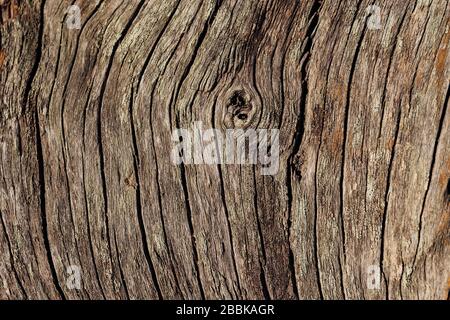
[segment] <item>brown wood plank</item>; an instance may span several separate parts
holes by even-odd
[[[50,1],[0,0],[0,299],[426,299],[448,299],[450,272],[450,183],[449,34],[450,4],[448,0],[405,1],[332,0],[214,0]],[[201,121],[203,129],[238,130],[279,130],[279,165],[273,174],[264,175],[261,164],[173,164],[172,157],[176,129],[193,130]],[[81,15],[80,29],[70,29],[66,23],[71,5],[78,5]],[[71,267],[80,268],[82,286],[75,290],[69,285]],[[380,270],[380,288],[370,287],[371,270]],[[380,10],[378,27],[376,11],[368,12],[373,4]],[[276,153],[276,144],[271,143],[271,154]]]

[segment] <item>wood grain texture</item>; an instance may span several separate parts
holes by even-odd
[[[450,1],[444,0],[373,1],[369,0],[132,0],[128,1],[110,0],[0,0],[0,299],[448,299],[450,268],[450,133],[449,78]],[[205,127],[225,129],[280,129],[280,169],[275,176],[262,176],[257,165],[174,165],[170,159],[173,129],[191,127],[195,121],[202,121]],[[81,30],[68,29],[65,23],[68,6],[76,4],[82,11]],[[82,289],[72,291],[67,285],[67,267],[80,266],[82,273]],[[383,273],[380,290],[367,288],[367,269],[377,265]],[[367,7],[375,4],[381,8],[381,29],[369,29]],[[235,94],[240,95],[240,104],[232,104]]]

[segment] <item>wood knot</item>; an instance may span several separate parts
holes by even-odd
[[[131,175],[125,179],[125,184],[129,187],[134,188],[132,189],[136,189],[138,185],[134,177],[133,178],[133,174],[129,174]]]
[[[229,97],[227,102],[224,123],[227,128],[239,128],[248,127],[253,117],[254,113],[254,108],[251,99],[251,97],[242,90],[235,90]]]
[[[244,93],[241,91],[235,91],[231,97],[230,98],[230,104],[238,107],[242,107],[246,105],[246,102],[244,97]]]

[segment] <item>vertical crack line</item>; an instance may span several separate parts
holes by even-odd
[[[403,25],[405,20],[406,15],[408,11],[408,7],[404,13],[401,19],[399,26],[396,31],[395,38],[394,36],[395,41],[393,45],[393,49],[391,51],[389,56],[388,65],[386,73],[383,91],[381,101],[382,113],[381,113],[379,130],[377,139],[380,140],[382,130],[382,126],[384,117],[385,109],[385,102],[386,98],[387,86],[394,56],[397,48],[398,39]]]
[[[171,266],[171,270],[174,276],[175,283],[177,287],[180,294],[183,295],[183,293],[180,287],[178,278],[177,274],[175,270],[173,259],[173,252],[169,248],[169,243],[167,235],[164,217],[163,211],[163,207],[161,193],[161,188],[159,180],[159,166],[157,157],[156,152],[153,123],[152,124],[151,118],[153,99],[156,88],[156,83],[152,89],[150,97],[151,98],[150,103],[150,109],[149,111],[150,115],[150,119],[149,123],[152,142],[152,145],[151,145],[154,156],[155,167],[156,171],[156,182],[158,193],[157,192],[158,199],[159,211],[164,239],[167,248],[168,256],[170,260]],[[158,82],[159,78],[155,81]],[[136,145],[136,150],[138,150],[137,147]]]
[[[87,199],[87,194],[85,182],[85,165],[84,152],[81,153],[82,159],[82,172],[83,188],[83,192],[85,205],[85,209],[86,217],[85,215],[87,226],[87,233],[90,251],[91,252],[91,256],[94,267],[94,272],[103,298],[106,299],[106,296],[99,276],[98,269],[94,254],[93,242],[92,239],[90,222],[89,215],[89,211]],[[83,139],[84,141],[84,136]]]
[[[190,206],[188,190],[186,176],[185,168],[184,164],[180,164],[181,178],[181,182],[183,190],[185,201],[188,218],[189,229],[191,234],[191,240],[193,248],[194,260],[195,270],[197,275],[197,279],[199,286],[202,300],[204,300],[205,296],[202,283],[200,278],[200,274],[198,262],[199,261],[198,254],[196,246],[196,242],[193,225],[191,208]]]
[[[81,261],[78,246],[78,240],[76,237],[76,231],[73,213],[71,197],[71,192],[68,174],[66,157],[65,146],[66,148],[65,129],[64,122],[65,92],[67,86],[67,82],[62,94],[64,98],[62,104],[60,115],[61,119],[60,123],[61,127],[61,134],[62,138],[61,145],[62,145],[61,150],[63,160],[64,170],[64,174],[66,182],[68,203],[69,205],[70,218],[73,226],[74,234],[75,245],[77,252],[79,261],[81,266]],[[53,80],[47,105],[47,114],[49,112],[51,105],[55,82],[59,69],[61,55],[62,39],[62,31],[61,31],[55,70],[55,76]],[[62,243],[65,248],[66,247],[65,242],[63,236]],[[70,264],[70,259],[66,251],[66,257]],[[71,67],[69,73],[69,78],[72,71]],[[90,294],[87,292],[88,296]]]
[[[101,119],[105,92],[109,77],[112,67],[115,55],[118,49],[139,13],[145,2],[145,0],[142,0],[138,5],[125,27],[120,36],[113,46],[111,54],[105,74],[102,83],[99,100],[99,106],[97,112],[97,129],[98,141],[100,164],[100,170],[102,185],[102,190],[104,201],[105,218],[106,226],[106,234],[109,248],[111,248],[111,243],[109,227],[108,206],[107,188],[106,183],[105,163],[103,146],[102,129],[102,121]],[[110,249],[109,255],[112,263],[113,263],[112,253]]]
[[[62,141],[62,146],[61,150],[64,167],[64,173],[66,181],[68,202],[69,206],[70,218],[73,226],[74,234],[74,243],[78,256],[79,262],[81,265],[81,256],[79,250],[78,240],[76,236],[76,226],[73,212],[71,190],[67,166],[66,144],[66,134],[64,118],[67,95],[66,94],[74,66],[79,47],[80,39],[86,25],[98,10],[103,3],[101,0],[87,18],[77,35],[74,53],[68,68],[68,75],[63,88],[62,99],[60,114],[60,121]],[[62,37],[60,37],[60,43],[57,60],[56,71],[55,77],[58,72],[60,57],[60,53]],[[53,81],[51,92],[48,104],[48,109],[51,104],[51,96],[53,92],[55,81]],[[66,12],[63,21],[66,21],[67,14]],[[100,282],[99,284],[103,295],[104,295]],[[98,280],[98,272],[96,269],[97,278]],[[72,1],[72,5],[76,2],[74,1]],[[85,292],[89,295],[88,291]],[[67,153],[69,153],[68,149]]]
[[[32,84],[34,80],[38,70],[42,55],[42,50],[43,42],[45,17],[44,13],[45,7],[45,0],[42,0],[40,9],[38,34],[37,41],[37,45],[35,51],[35,59],[34,64],[30,72],[30,75],[27,81],[25,89],[24,94],[23,106],[26,106],[28,103],[30,93],[32,88]]]
[[[232,256],[232,260],[234,268],[239,294],[241,295],[241,299],[243,298],[242,295],[240,280],[239,275],[237,271],[237,265],[235,257],[235,252],[233,242],[233,238],[230,218],[229,217],[229,213],[226,202],[225,194],[225,190],[223,177],[221,165],[219,164],[218,163],[219,180],[221,191],[222,203],[224,207],[224,210],[227,221],[227,229],[229,234],[230,240],[230,244],[232,252],[231,251]]]
[[[47,256],[49,263],[50,269],[55,287],[63,300],[66,299],[62,289],[59,283],[51,251],[49,238],[49,234],[47,222],[47,217],[45,195],[46,190],[45,183],[45,169],[42,145],[40,128],[38,112],[36,106],[35,113],[36,139],[37,159],[39,171],[40,204],[42,219],[42,223],[44,243],[47,252]]]
[[[223,161],[219,161],[217,165],[219,176],[219,182],[221,190],[221,196],[225,214],[227,222],[227,228],[230,240],[232,259],[233,264],[239,292],[242,300],[242,293],[239,275],[237,269],[237,265],[235,257],[235,252],[234,248],[233,237],[230,218],[228,209],[226,201],[225,190],[223,175],[222,170],[222,165],[219,163],[223,163]],[[211,124],[214,129],[215,126],[215,115],[216,111],[217,99],[215,99],[212,110]],[[219,155],[221,154],[218,140],[216,138],[216,149]]]
[[[183,191],[187,216],[188,224],[191,236],[191,241],[193,250],[194,258],[194,265],[201,296],[201,299],[204,300],[205,296],[203,286],[201,281],[199,265],[198,263],[199,259],[196,245],[196,241],[194,232],[193,223],[192,213],[190,203],[187,183],[186,172],[184,162],[179,165],[181,179],[181,183]],[[176,117],[176,125],[179,129],[180,125],[178,117]]]
[[[399,110],[395,131],[394,139],[394,143],[389,162],[388,169],[388,174],[386,182],[386,187],[384,201],[385,205],[383,213],[381,225],[381,229],[380,258],[380,267],[386,289],[386,299],[389,300],[389,287],[384,268],[385,233],[387,218],[389,195],[390,186],[391,180],[391,174],[399,132],[401,117],[401,104]],[[377,139],[380,140],[382,130],[383,122],[385,111],[385,103],[387,88],[387,84],[389,80],[390,71],[396,50],[397,46],[398,39],[404,23],[408,10],[408,8],[406,8],[395,34],[395,40],[394,47],[391,51],[389,58],[388,67],[386,73],[385,82],[383,90],[382,100],[381,104],[382,108],[382,114],[381,112],[379,131]]]
[[[350,71],[348,83],[348,87],[346,96],[346,100],[344,118],[344,126],[343,130],[344,136],[343,144],[342,161],[340,181],[340,208],[341,230],[343,241],[343,249],[344,261],[346,258],[346,239],[345,235],[344,214],[344,188],[346,155],[348,132],[349,112],[351,101],[351,97],[352,85],[360,51],[366,31],[367,25],[367,16],[364,22],[364,26],[357,44]],[[354,14],[358,14],[358,10],[357,12]]]
[[[405,264],[402,256],[401,258],[402,262],[401,266],[402,266],[400,278],[399,285],[399,290],[400,300],[404,300],[403,295],[402,285],[404,276],[405,268]]]
[[[134,152],[133,157],[134,172],[136,183],[136,205],[137,215],[142,241],[143,249],[147,264],[151,274],[152,280],[156,289],[158,297],[161,300],[163,296],[158,282],[154,266],[151,258],[147,240],[148,239],[143,218],[141,199],[140,180],[138,169],[139,151],[137,145],[136,133],[134,125],[133,110],[133,103],[134,91],[132,87],[130,99],[129,109],[131,128],[133,151]]]
[[[384,271],[384,262],[385,240],[385,235],[387,218],[388,210],[389,198],[389,194],[392,176],[392,168],[396,153],[396,148],[398,140],[402,112],[401,111],[401,103],[398,108],[398,114],[395,131],[394,142],[393,148],[389,162],[388,169],[388,174],[386,183],[386,187],[384,200],[385,204],[381,228],[381,233],[380,256],[380,262],[381,272],[382,272],[386,287],[386,299],[389,299],[388,285],[386,277]]]
[[[47,222],[46,206],[45,197],[45,170],[43,154],[39,120],[37,108],[36,107],[35,114],[36,138],[37,157],[39,176],[40,200],[40,206],[42,218],[42,224],[44,243],[45,249],[46,247],[47,257],[54,284],[61,298],[64,300],[66,299],[62,289],[59,283],[53,259],[51,252],[48,227]]]
[[[168,17],[163,27],[157,36],[155,41],[150,49],[139,74],[137,80],[136,94],[139,93],[142,81],[151,59],[158,44],[162,38],[173,19],[177,11],[181,1],[178,1]],[[175,271],[172,255],[170,252],[164,219],[162,202],[161,195],[161,189],[158,177],[156,177],[156,182],[158,190],[158,199],[159,211],[161,222],[164,239],[166,246],[171,265],[171,270],[174,276],[175,283],[179,292],[181,296],[184,295],[180,287],[179,282],[177,275]],[[154,138],[153,127],[151,119],[152,105],[152,100],[150,103],[150,121],[149,121],[152,140],[152,149],[155,156],[155,166],[157,174],[159,176],[158,162],[156,158],[156,152],[154,142]],[[151,99],[153,99],[154,92],[156,88],[155,84],[152,89]],[[136,142],[135,147],[136,153],[139,161],[138,149]],[[133,127],[132,129],[135,135],[134,124],[131,119]],[[133,117],[132,111],[130,111],[131,117]],[[136,141],[136,137],[134,136],[134,141]],[[156,270],[155,272],[155,279],[156,277]]]
[[[340,288],[342,292],[344,300],[346,299],[345,289],[344,282],[343,270],[342,263],[341,255],[340,254],[338,258],[339,270],[341,279],[340,284]],[[359,275],[360,279],[361,282],[361,275]],[[363,298],[364,296],[364,291],[363,293]]]
[[[281,109],[279,121],[281,127],[282,122],[284,114],[285,104],[284,86],[285,87],[284,81],[285,73],[285,68],[286,55],[291,42],[288,40],[291,33],[293,25],[299,9],[300,1],[296,1],[294,9],[287,26],[286,34],[284,38],[284,50],[283,54],[281,58],[280,83],[281,103],[282,108]],[[273,61],[273,56],[277,48],[276,47],[272,54],[271,61]]]
[[[106,295],[101,281],[99,275],[97,265],[95,258],[95,254],[93,245],[91,228],[89,216],[89,208],[85,176],[86,170],[85,160],[84,156],[86,152],[86,142],[85,144],[86,136],[86,115],[89,102],[93,88],[93,80],[88,84],[89,91],[84,105],[82,119],[83,123],[82,146],[83,149],[81,153],[82,159],[82,170],[83,192],[84,196],[86,217],[87,225],[87,232],[91,255],[94,267],[95,267],[95,272],[100,289],[103,296],[106,300]],[[110,261],[112,265],[112,259],[110,255]],[[109,247],[109,253],[111,250]]]
[[[322,144],[323,124],[322,122],[321,131],[321,135],[318,150],[316,157],[315,165],[314,188],[314,213],[315,211],[314,220],[314,248],[316,268],[316,274],[319,293],[320,299],[323,300],[324,298],[321,281],[320,274],[319,258],[318,247],[318,222],[317,224],[318,216],[318,189],[317,176],[319,156],[320,151]]]
[[[170,14],[164,25],[162,29],[158,35],[154,43],[149,52],[148,56],[147,56],[140,73],[138,77],[137,85],[137,89],[136,91],[138,94],[140,87],[141,83],[143,79],[144,75],[147,70],[148,66],[156,48],[158,43],[159,43],[166,31],[170,23],[173,19],[181,1],[182,0],[178,1],[175,7]]]
[[[289,269],[292,274],[292,278],[291,280],[295,296],[298,300],[300,295],[297,284],[297,273],[296,271],[294,254],[292,249],[291,238],[292,214],[292,196],[291,173],[291,169],[292,157],[289,157],[288,160],[287,165],[286,184],[287,188],[288,204],[288,220],[287,218],[288,229]],[[281,68],[280,86],[281,98],[281,104],[282,108],[280,116],[280,129],[282,124],[284,114],[285,104],[284,86],[285,66],[286,53],[288,50],[290,44],[287,40],[290,33],[292,29],[293,23],[298,12],[300,2],[298,0],[295,5],[294,11],[289,21],[285,39],[285,44],[286,46],[285,51],[282,57]],[[304,117],[301,121],[301,127],[304,127]],[[300,135],[303,136],[303,131],[302,129]],[[300,126],[297,122],[296,127]],[[296,132],[297,135],[297,129]]]
[[[185,69],[181,77],[178,85],[171,97],[169,105],[169,122],[172,126],[172,104],[177,101],[182,86],[190,71],[191,70],[198,53],[206,37],[208,30],[213,23],[217,15],[217,13],[222,3],[222,0],[217,0],[211,14],[208,18],[196,42],[192,56]],[[198,254],[196,246],[191,209],[189,199],[188,189],[186,175],[185,165],[182,162],[179,166],[180,169],[181,183],[184,194],[186,209],[190,232],[191,232],[191,238],[193,249],[194,259],[194,263],[197,275],[197,279],[199,286],[202,299],[205,299],[205,296],[202,283],[200,277],[200,272],[198,262]],[[178,115],[175,116],[176,127],[179,127],[179,122]]]
[[[48,236],[48,231],[46,210],[45,197],[45,182],[44,163],[38,110],[37,104],[34,109],[34,115],[36,142],[36,153],[38,169],[38,175],[40,208],[42,220],[43,237],[44,245],[46,249],[47,258],[54,285],[61,299],[65,300],[65,296],[58,280],[57,274],[51,252],[49,239]],[[34,64],[25,88],[23,106],[28,105],[33,82],[36,77],[42,55],[42,51],[44,31],[45,17],[44,13],[45,7],[45,0],[42,0],[40,11],[40,21],[38,33],[38,42],[36,47]]]
[[[177,102],[178,98],[182,86],[189,74],[192,68],[198,53],[205,39],[207,34],[210,27],[213,23],[216,17],[223,0],[216,0],[215,5],[210,15],[206,21],[200,34],[195,44],[193,52],[191,58],[186,67],[180,79],[179,83],[177,87],[172,94],[169,105],[169,122],[172,126],[172,104]]]
[[[361,48],[367,28],[367,23],[370,16],[365,16],[363,23],[363,27],[360,38],[358,40],[355,52],[353,58],[349,76],[344,115],[344,126],[343,131],[344,137],[343,142],[342,161],[340,179],[340,226],[342,237],[342,248],[344,263],[345,265],[346,257],[346,241],[345,230],[344,207],[345,209],[344,200],[345,198],[344,193],[345,175],[346,159],[347,145],[348,133],[349,113],[351,101],[351,95],[354,76]],[[348,41],[355,22],[356,22],[358,13],[362,3],[362,1],[358,2],[358,3],[354,18],[349,31],[349,36],[346,41]],[[344,299],[346,298],[342,267],[340,270],[341,276],[341,286]]]
[[[114,231],[114,240],[115,248],[117,256],[119,273],[123,284],[125,293],[128,300],[130,300],[130,296],[129,294],[128,287],[127,287],[123,271],[120,260],[120,254],[119,249],[117,243],[117,238],[115,230]]]
[[[257,199],[258,195],[257,191],[256,174],[256,168],[253,164],[253,172],[254,194],[254,202],[256,218],[258,234],[260,239],[261,247],[261,251],[263,260],[263,264],[260,258],[260,278],[264,296],[266,300],[271,300],[270,291],[269,293],[265,271],[265,266],[267,262],[266,250],[265,247],[261,224],[259,217],[258,204]]]
[[[300,149],[305,131],[305,117],[308,94],[308,84],[309,63],[314,40],[315,33],[319,24],[320,14],[322,7],[322,0],[316,0],[312,6],[309,15],[309,22],[305,37],[306,44],[302,55],[303,64],[301,70],[302,79],[301,84],[300,112],[297,120],[294,138],[293,139],[293,149],[287,161],[287,170],[286,179],[288,203],[288,223],[289,257],[289,264],[293,273],[293,285],[298,299],[300,296],[297,284],[295,265],[295,260],[291,244],[292,214],[292,204],[293,200],[292,187],[292,173],[293,159]],[[318,286],[321,298],[320,278],[318,279]]]
[[[423,200],[420,214],[419,219],[419,223],[418,240],[416,245],[414,258],[412,266],[414,270],[415,267],[417,256],[418,251],[421,239],[422,231],[423,219],[423,215],[425,207],[426,199],[427,199],[431,183],[434,169],[436,160],[438,147],[444,124],[446,113],[446,106],[448,106],[450,93],[450,85],[447,89],[446,97],[442,109],[438,128],[435,143],[433,149],[433,155],[432,159],[429,173],[429,177],[425,194]]]

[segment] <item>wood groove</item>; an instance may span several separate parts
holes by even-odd
[[[81,3],[81,29],[67,28],[68,6],[79,4],[75,1],[0,1],[0,284],[0,299],[448,299],[449,257],[450,119],[449,98],[450,60],[448,52],[450,11],[449,0],[416,1],[407,4],[368,0],[291,0],[170,0],[97,1]],[[190,129],[200,121],[205,129],[279,129],[279,170],[271,176],[260,175],[261,164],[172,164],[173,130]],[[68,266],[80,267],[82,288],[68,287]],[[379,288],[370,288],[370,268],[379,268]],[[378,6],[381,16],[367,12],[370,5]],[[370,25],[379,18],[379,27]]]

